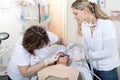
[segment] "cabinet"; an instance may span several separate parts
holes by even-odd
[[[64,29],[65,23],[64,25],[65,21],[65,17],[64,19],[65,15],[65,8],[66,0],[46,0],[48,3],[48,10],[49,20],[46,21],[47,23],[48,21],[47,25],[43,25],[46,27],[48,27],[48,30],[56,34],[61,37],[64,36]],[[21,12],[25,15],[20,18],[25,22],[25,24],[23,28],[23,32],[24,30],[24,28],[28,27],[30,25],[36,24],[39,25],[39,16],[38,12],[39,14],[38,9],[39,11],[38,6],[37,4],[34,6],[27,6],[21,7],[21,10],[24,12]],[[44,14],[46,14],[45,12],[45,8],[46,7],[42,6],[40,8],[41,19],[41,23],[45,21],[45,20],[44,18]]]
[[[46,27],[47,28],[48,27],[48,23],[46,22],[44,25],[44,21],[48,20],[49,16],[48,15],[48,2],[47,4],[46,0],[33,0],[29,1],[31,0],[26,1],[28,0],[24,0],[19,3],[21,10],[20,15],[20,19],[22,23],[23,27],[23,31],[27,28],[32,25],[41,25]]]

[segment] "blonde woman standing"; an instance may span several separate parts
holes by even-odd
[[[74,2],[73,2],[72,6],[71,6],[74,17],[80,26],[78,26],[78,30],[83,37],[85,51],[86,51],[88,55],[91,60],[91,64],[93,67],[94,73],[102,79],[100,80],[118,80],[118,77],[117,68],[120,64],[120,61],[118,53],[117,39],[116,36],[115,27],[111,20],[110,20],[109,16],[106,15],[99,7],[96,3],[87,1],[88,0],[78,0]],[[95,76],[94,79],[94,80],[98,80]]]

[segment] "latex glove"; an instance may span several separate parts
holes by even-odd
[[[53,55],[53,56],[44,60],[44,62],[46,66],[50,64],[52,64],[56,61],[58,60],[59,56],[55,55]]]

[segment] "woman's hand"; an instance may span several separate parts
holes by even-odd
[[[50,64],[52,64],[56,61],[58,60],[59,56],[55,55],[53,55],[53,56],[44,60],[44,62],[46,66]]]

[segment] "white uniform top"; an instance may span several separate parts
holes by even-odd
[[[20,73],[18,69],[18,66],[22,66],[31,65],[31,66],[36,64],[40,62],[45,58],[46,58],[48,54],[48,50],[49,46],[43,48],[38,50],[37,48],[35,51],[35,56],[31,55],[30,54],[30,53],[26,51],[22,45],[22,38],[20,38],[15,46],[14,53],[11,58],[8,66],[8,74],[12,80],[31,80],[28,78],[24,78]],[[58,37],[52,33],[51,32],[47,32],[50,40],[50,44],[53,43],[57,42],[58,41]]]
[[[97,24],[93,33],[91,33],[91,31],[89,27],[88,27],[84,24],[82,24],[82,30],[83,36],[84,46],[87,53],[92,60],[92,64],[95,69],[99,70],[103,70],[105,71],[110,70],[114,68],[119,66],[120,65],[120,61],[118,53],[118,49],[116,36],[115,27],[111,20],[98,19],[97,22]]]

